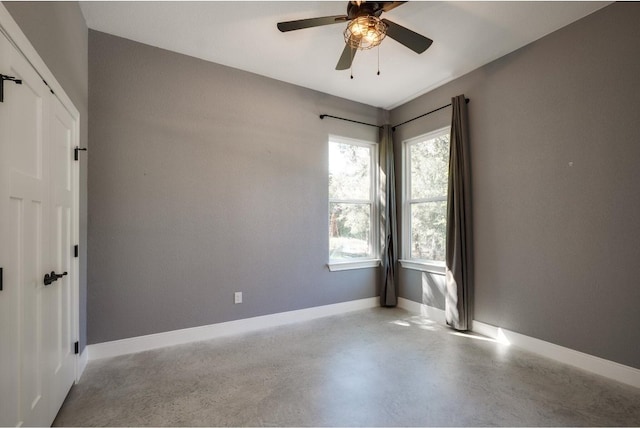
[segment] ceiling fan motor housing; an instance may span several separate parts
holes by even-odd
[[[382,3],[376,2],[358,2],[350,1],[347,6],[347,15],[349,20],[352,20],[358,17],[365,16],[374,16],[379,17],[383,11],[383,7]]]

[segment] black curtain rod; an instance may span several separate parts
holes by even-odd
[[[374,127],[379,128],[381,128],[381,126],[376,125],[358,121],[339,117],[326,114],[322,114],[319,116],[321,120],[327,117],[336,119],[360,124]]]
[[[408,120],[396,125],[392,127],[392,131],[395,131],[397,127],[401,126],[408,123],[418,119],[436,112],[448,107],[449,107],[453,104],[450,103],[448,104],[440,107],[428,112]],[[471,99],[465,98],[466,103],[468,104],[470,100]]]

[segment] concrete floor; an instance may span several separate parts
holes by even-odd
[[[248,334],[90,362],[79,384],[73,387],[55,421],[54,426],[640,426],[640,390],[554,362],[480,336],[456,335],[453,331],[399,309],[380,308],[351,313]]]

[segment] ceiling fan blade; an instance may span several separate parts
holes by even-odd
[[[408,48],[419,54],[425,51],[433,42],[432,40],[415,32],[386,19],[381,19],[387,26],[387,36],[388,36],[402,44]]]
[[[351,47],[350,43],[345,43],[345,47],[337,64],[335,70],[345,70],[350,68],[354,57],[357,50],[356,48]]]
[[[306,19],[283,22],[278,23],[277,27],[281,32],[285,32],[302,29],[314,27],[334,24],[347,21],[348,17],[345,15],[338,15],[334,16],[330,16]]]
[[[391,1],[387,2],[381,2],[383,3],[381,8],[383,12],[388,12],[393,9],[407,2],[405,1]]]

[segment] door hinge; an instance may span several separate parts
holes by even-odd
[[[87,151],[87,148],[81,148],[77,146],[74,149],[74,160],[77,161],[79,160],[78,152],[81,151]]]
[[[4,85],[4,81],[11,81],[15,83],[16,84],[21,85],[23,81],[12,76],[11,76],[0,74],[0,102],[4,102],[4,90],[3,92]]]
[[[80,246],[76,245],[74,247],[74,257],[77,258],[79,257],[79,247]]]
[[[74,344],[74,352],[75,354],[79,354],[79,343],[77,340]]]
[[[0,268],[0,291],[4,290],[3,289],[3,268]]]
[[[46,81],[47,80],[42,79],[43,83],[47,86],[50,91],[50,93],[55,95],[55,93],[51,87]]]

